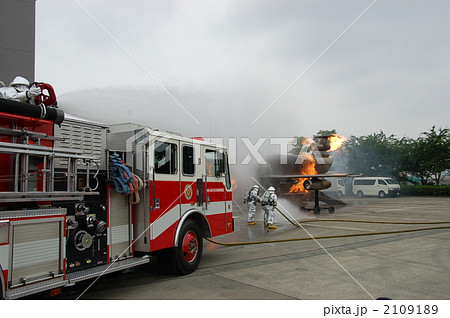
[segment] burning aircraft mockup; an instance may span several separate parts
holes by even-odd
[[[281,193],[291,193],[306,194],[310,191],[314,191],[314,214],[320,214],[319,199],[319,190],[323,190],[327,189],[331,186],[331,182],[323,178],[341,178],[353,176],[347,173],[327,174],[333,162],[333,158],[329,153],[340,148],[347,138],[335,134],[333,135],[316,136],[314,141],[311,137],[304,138],[302,142],[303,146],[299,154],[289,154],[285,156],[274,156],[268,160],[268,164],[261,169],[259,176],[265,185],[276,184]],[[330,207],[329,212],[334,214],[334,208]]]

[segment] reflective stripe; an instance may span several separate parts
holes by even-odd
[[[209,202],[208,205],[208,209],[205,211],[205,215],[210,215],[221,214],[225,213],[225,201],[220,201],[216,202]]]
[[[182,204],[174,207],[156,220],[151,224],[151,240],[155,239],[170,227],[176,223],[180,218],[180,205],[183,213],[188,210],[194,207],[190,204]],[[203,211],[205,216],[217,215],[226,213],[225,208],[225,201],[221,201],[217,202],[212,202],[208,203],[208,210]],[[225,228],[225,220],[221,226]]]
[[[151,239],[155,239],[160,235],[172,225],[179,220],[180,216],[180,207],[181,206],[177,205],[163,215],[162,215],[152,223],[150,229],[151,235]]]

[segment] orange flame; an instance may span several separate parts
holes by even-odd
[[[213,176],[214,176],[213,168],[213,164],[210,162],[206,162],[206,172],[208,177]]]
[[[238,186],[236,180],[233,178],[231,178],[231,188],[233,192]]]
[[[348,139],[346,137],[335,134],[330,137],[329,136],[330,147],[329,152],[334,151],[342,147],[343,143]]]
[[[313,155],[305,153],[300,154],[303,158],[300,174],[310,175],[317,174],[317,171],[315,166],[316,162]],[[303,182],[309,178],[298,178],[298,183],[292,186],[291,187],[289,193],[297,193],[301,192],[306,193],[307,191],[303,186]]]
[[[311,154],[305,153],[301,153],[302,158],[302,162],[301,169],[299,173],[303,175],[313,175],[318,173],[316,167],[316,162],[314,156]],[[328,152],[334,151],[342,147],[343,144],[348,138],[335,134],[328,137],[328,141],[330,145]],[[309,178],[299,178],[297,184],[291,186],[289,193],[304,193],[308,192],[303,186],[303,182]],[[305,137],[302,141],[302,145],[310,146],[315,148],[314,142],[311,137]]]

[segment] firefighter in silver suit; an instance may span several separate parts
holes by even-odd
[[[264,194],[261,201],[262,208],[264,211],[264,225],[269,229],[274,229],[278,228],[274,224],[275,215],[274,210],[277,205],[277,196],[275,193],[275,188],[271,185]]]
[[[28,80],[20,76],[16,76],[11,83],[9,87],[0,87],[0,98],[16,101],[24,103],[33,103],[33,98],[41,94],[41,88],[34,86],[30,87],[30,84]]]
[[[261,200],[259,196],[258,195],[259,191],[259,187],[258,185],[254,185],[248,194],[246,200],[248,208],[248,225],[255,225],[256,223],[255,219],[256,207],[256,203],[260,201]]]

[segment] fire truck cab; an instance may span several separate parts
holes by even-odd
[[[61,110],[53,107],[38,106],[0,99],[0,298],[13,299],[64,286],[112,272],[148,263],[150,258],[156,256],[158,266],[165,270],[188,274],[196,269],[202,256],[203,238],[229,233],[237,229],[237,219],[233,217],[231,181],[226,148],[197,138],[187,138],[175,133],[153,129],[139,124],[106,125],[72,117],[67,118]]]

